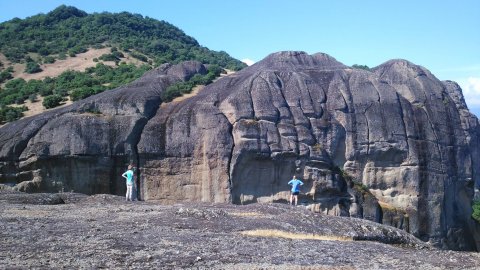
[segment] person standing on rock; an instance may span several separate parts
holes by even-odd
[[[295,205],[299,204],[298,203],[298,197],[300,190],[300,185],[301,187],[304,183],[298,179],[297,180],[295,175],[294,175],[292,180],[291,180],[287,183],[292,186],[291,191],[290,201],[290,205],[294,204],[293,203],[293,200],[295,200]]]
[[[127,191],[126,194],[126,201],[133,201],[132,195],[133,193],[134,180],[133,177],[134,173],[133,172],[133,167],[132,165],[128,165],[128,170],[122,174],[122,178],[123,176],[126,180]]]

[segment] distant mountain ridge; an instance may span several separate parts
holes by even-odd
[[[151,59],[156,66],[166,62],[178,62],[188,60],[196,60],[206,64],[217,64],[228,69],[237,70],[247,66],[241,62],[231,57],[227,53],[213,51],[200,45],[194,38],[187,35],[180,29],[166,22],[136,14],[126,12],[118,13],[110,13],[106,12],[89,14],[74,7],[63,5],[48,13],[36,15],[23,20],[16,18],[0,24],[0,50],[11,62],[22,62],[28,53],[38,53],[41,58],[52,54],[71,53],[78,53],[91,46],[99,46],[107,44],[117,46],[123,50],[135,50]]]

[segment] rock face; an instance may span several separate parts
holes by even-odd
[[[359,217],[401,228],[424,240],[444,248],[467,250],[480,249],[480,228],[470,217],[474,188],[480,186],[479,137],[478,119],[468,111],[457,83],[440,81],[424,68],[403,60],[391,60],[370,71],[351,69],[325,54],[308,55],[302,52],[280,52],[271,55],[254,65],[207,86],[195,96],[178,102],[162,103],[160,94],[168,85],[206,71],[202,64],[190,62],[175,66],[163,66],[128,86],[94,96],[64,108],[12,123],[0,129],[1,182],[14,182],[21,191],[22,184],[31,191],[76,191],[90,194],[104,192],[120,194],[125,190],[121,175],[127,163],[132,162],[138,165],[136,173],[140,198],[165,202],[196,201],[244,204],[259,202],[285,202],[289,195],[288,180],[295,174],[305,182],[300,200],[314,211],[332,215]]]

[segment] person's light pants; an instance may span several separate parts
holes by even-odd
[[[126,200],[128,201],[132,201],[132,197],[133,185],[129,185],[127,184]]]

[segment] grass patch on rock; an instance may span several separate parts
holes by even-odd
[[[308,234],[298,233],[294,233],[285,231],[269,229],[257,229],[255,230],[241,231],[242,235],[258,237],[284,238],[288,239],[301,240],[313,240],[334,241],[353,241],[352,237],[335,236],[327,235]]]

